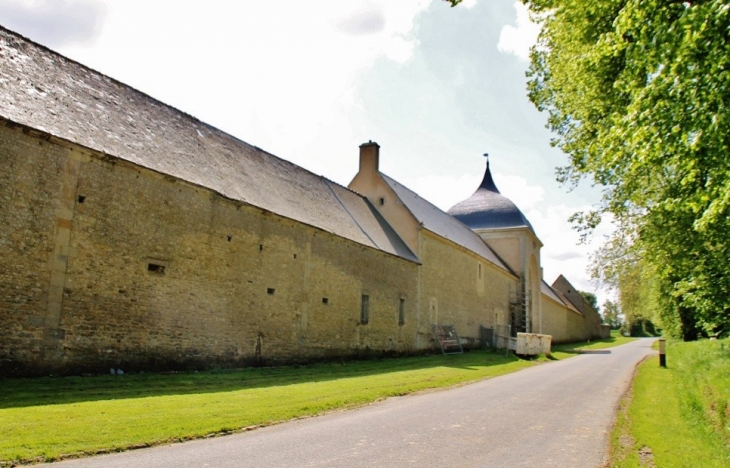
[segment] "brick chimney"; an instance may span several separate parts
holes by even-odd
[[[360,161],[359,170],[361,173],[370,172],[378,173],[379,169],[379,145],[374,142],[370,141],[361,145],[360,146]]]

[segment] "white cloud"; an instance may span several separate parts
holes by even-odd
[[[538,185],[529,185],[526,179],[520,176],[506,175],[499,173],[493,173],[495,183],[501,194],[509,199],[518,206],[519,209],[525,214],[541,202],[545,193],[544,188]]]
[[[414,178],[400,177],[399,181],[422,197],[435,205],[442,210],[446,211],[457,203],[469,197],[477,188],[481,180],[481,176],[470,174],[463,174],[459,176],[433,174]]]
[[[544,279],[550,284],[560,274],[564,275],[578,289],[596,293],[599,299],[599,305],[607,299],[614,299],[615,293],[611,292],[592,281],[587,270],[592,255],[601,245],[604,237],[614,230],[609,218],[600,224],[592,238],[592,242],[581,244],[579,235],[567,220],[574,212],[589,210],[590,206],[560,204],[547,207],[544,211],[533,210],[526,214],[544,245],[541,252],[541,261],[544,271]]]
[[[499,51],[504,53],[513,54],[522,59],[529,60],[529,50],[531,46],[535,44],[540,30],[538,25],[530,21],[528,11],[526,6],[520,2],[515,2],[514,7],[517,12],[516,25],[506,25],[501,29],[499,41],[497,46]]]
[[[69,45],[62,52],[96,69],[264,149],[308,168],[322,167],[318,160],[349,149],[358,134],[352,123],[359,118],[354,95],[359,76],[370,69],[377,60],[383,58],[402,64],[409,60],[417,43],[413,29],[417,16],[428,8],[430,1],[416,0],[394,2],[378,0],[302,2],[297,0],[266,2],[198,2],[179,0],[109,0],[106,21],[95,48]],[[349,143],[347,148],[333,147],[333,140]]]
[[[38,42],[52,48],[56,48],[71,44],[93,44],[103,25],[106,9],[104,4],[93,0],[4,0],[0,5],[0,17],[3,26],[9,28],[29,37]]]

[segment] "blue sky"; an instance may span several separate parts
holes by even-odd
[[[545,279],[550,283],[562,272],[577,288],[598,292],[600,304],[609,295],[590,282],[586,270],[591,252],[600,244],[607,227],[600,228],[589,245],[581,245],[566,218],[596,203],[601,193],[587,183],[570,192],[555,181],[555,168],[567,163],[567,157],[549,145],[550,133],[544,127],[546,115],[539,113],[526,97],[527,48],[533,43],[538,28],[529,22],[522,6],[511,0],[467,0],[454,9],[441,0],[301,0],[239,1],[211,0],[4,0],[0,6],[0,24],[259,147],[346,186],[357,170],[358,145],[370,139],[381,144],[381,170],[444,210],[473,193],[484,174],[484,153],[488,151],[497,187],[525,212],[543,243],[542,258]]]

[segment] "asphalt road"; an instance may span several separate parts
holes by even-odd
[[[629,344],[538,366],[515,373],[449,390],[389,399],[363,408],[295,421],[234,435],[58,463],[59,468],[84,467],[294,467],[561,467],[599,467],[604,463],[607,453],[608,435],[619,399],[630,383],[635,365],[651,352],[652,339],[641,339]]]

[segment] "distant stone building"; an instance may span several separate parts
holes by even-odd
[[[100,372],[113,366],[135,371],[309,361],[319,359],[388,353],[411,353],[435,348],[432,324],[452,324],[467,344],[478,345],[481,327],[511,325],[511,329],[551,334],[555,341],[580,340],[605,333],[595,309],[575,298],[573,287],[561,276],[553,289],[541,280],[540,243],[528,221],[495,187],[488,169],[477,193],[445,213],[378,170],[379,146],[368,142],[360,147],[360,169],[348,189],[265,152],[10,31],[0,29],[0,291],[0,375]]]

